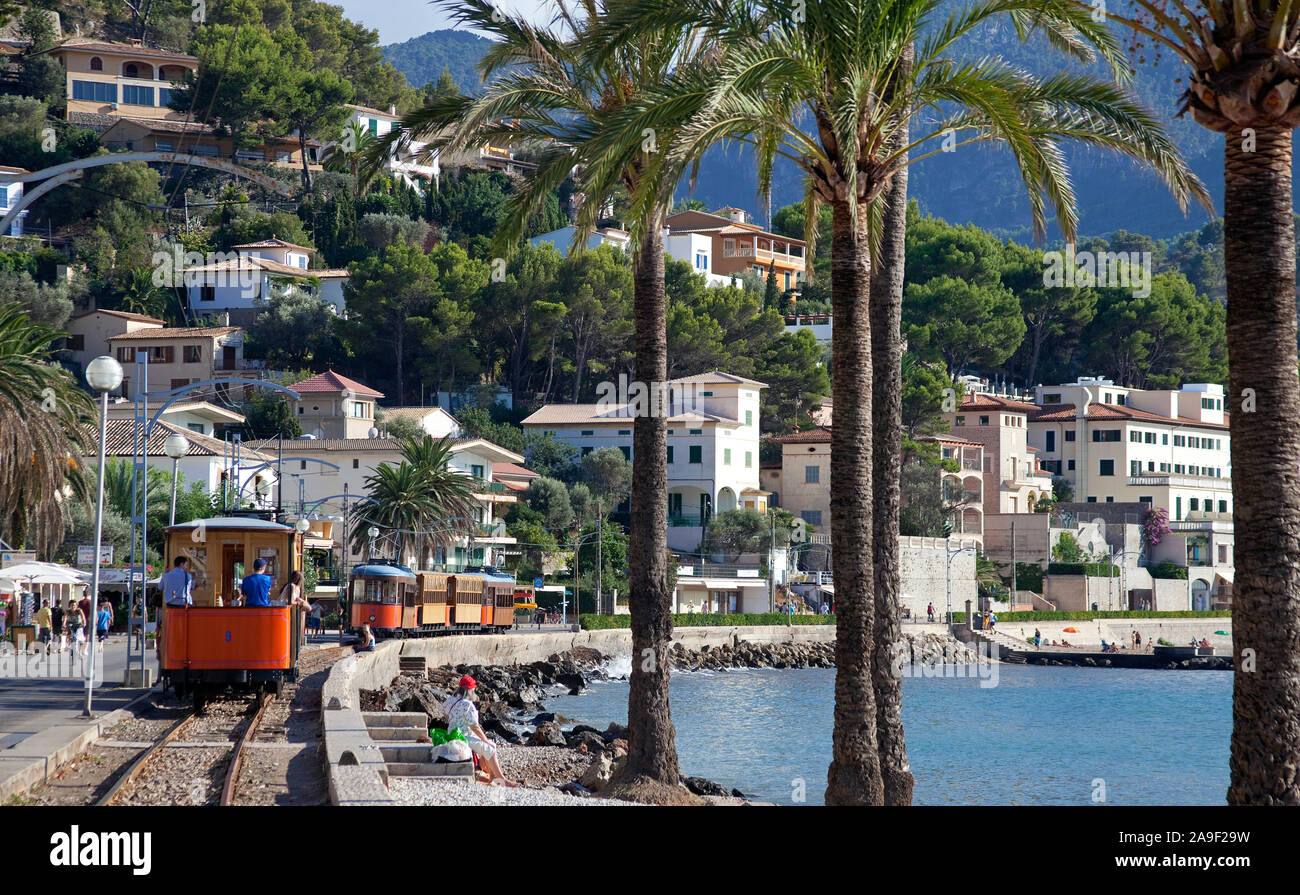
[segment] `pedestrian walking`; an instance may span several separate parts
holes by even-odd
[[[85,657],[84,647],[87,639],[85,630],[87,622],[86,615],[79,603],[71,609],[70,629],[71,639],[75,645],[78,657]]]
[[[97,647],[98,651],[102,653],[104,649],[104,645],[107,639],[111,622],[112,614],[110,604],[106,601],[100,603],[96,618],[96,633]]]
[[[57,640],[57,651],[61,653],[66,647],[67,637],[65,625],[67,613],[61,604],[61,600],[56,600],[55,604],[52,610],[52,631],[53,639]]]
[[[934,606],[932,602],[930,602],[927,607],[927,616],[928,622],[933,623],[935,620],[935,610]]]
[[[52,635],[52,618],[50,609],[47,601],[42,601],[41,605],[34,617],[36,629],[36,639],[37,643],[43,644],[42,651],[48,653]]]

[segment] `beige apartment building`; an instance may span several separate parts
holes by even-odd
[[[109,341],[114,337],[145,330],[160,330],[166,326],[166,321],[146,315],[120,311],[98,309],[72,317],[64,327],[67,333],[60,355],[61,361],[70,368],[78,382],[83,381],[86,365],[97,356],[117,355]]]
[[[293,412],[298,419],[304,434],[319,439],[371,439],[371,430],[376,428],[375,417],[377,399],[384,398],[383,394],[360,383],[329,370],[288,386],[301,395],[291,403]]]
[[[162,327],[146,326],[108,337],[111,353],[122,365],[125,374],[120,390],[121,397],[132,398],[141,384],[131,381],[135,376],[135,355],[142,350],[148,352],[148,390],[151,395],[211,379],[254,378],[260,375],[261,365],[243,358],[244,334],[242,328],[231,326],[203,327]],[[239,386],[223,384],[186,397],[192,400],[214,396],[221,401],[228,401]]]
[[[984,533],[984,446],[978,442],[953,435],[946,434],[922,439],[939,445],[941,459],[953,462],[958,466],[958,471],[944,470],[941,475],[944,502],[952,508],[952,537],[982,541]]]
[[[1039,464],[1037,448],[1028,441],[1028,419],[1040,409],[1035,405],[992,394],[967,394],[955,412],[944,414],[953,435],[982,446],[983,514],[1033,512],[1039,498],[1052,493],[1051,474]]]
[[[1044,466],[1072,482],[1076,501],[1093,503],[1138,502],[1168,509],[1171,521],[1231,521],[1232,505],[1230,438],[1222,386],[1210,383],[1187,383],[1179,389],[1144,390],[1118,386],[1109,380],[1082,377],[1073,384],[1037,387],[1036,394],[1041,408],[1030,420],[1030,442],[1038,448]]]
[[[779,505],[812,527],[815,533],[829,534],[830,528],[830,482],[831,430],[826,427],[818,427],[774,438],[775,442],[782,445],[782,463],[779,479],[781,487],[779,494]]]
[[[670,215],[665,222],[669,229],[668,250],[676,257],[686,256],[698,270],[720,277],[734,277],[750,269],[766,276],[770,267],[775,267],[778,288],[785,290],[797,288],[806,276],[806,245],[804,241],[769,232],[749,222],[743,210],[727,207],[712,213],[691,210]],[[672,251],[678,241],[687,246],[683,252]],[[694,237],[698,244],[686,245],[685,237]]]
[[[168,107],[173,87],[188,74],[198,74],[198,59],[190,55],[149,47],[137,40],[121,43],[74,38],[66,40],[47,51],[66,70],[67,114],[69,121],[78,121],[79,115],[181,120],[186,116]]]

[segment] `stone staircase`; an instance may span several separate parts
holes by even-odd
[[[363,712],[362,716],[371,739],[380,750],[390,776],[434,776],[473,779],[473,762],[434,762],[432,755],[433,746],[421,739],[427,739],[427,718],[423,712]]]

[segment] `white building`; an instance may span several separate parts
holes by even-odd
[[[14,206],[22,200],[24,195],[24,184],[20,181],[7,179],[5,175],[23,175],[29,173],[26,169],[10,166],[0,165],[0,219],[4,218]],[[4,232],[0,232],[0,236],[23,237],[23,227],[28,211],[24,209]]]
[[[236,322],[250,322],[262,310],[261,305],[273,296],[273,285],[291,285],[320,296],[342,314],[345,310],[344,288],[350,275],[346,269],[309,269],[309,257],[315,249],[289,243],[273,236],[269,239],[233,247],[238,254],[238,258],[187,268],[183,272],[190,311],[200,315],[228,311]]]
[[[669,381],[668,412],[668,544],[671,549],[694,552],[702,539],[704,523],[716,512],[743,507],[766,511],[768,492],[761,489],[759,478],[759,392],[766,384],[716,371]],[[526,429],[545,432],[578,448],[581,454],[608,447],[617,448],[631,460],[633,420],[628,401],[597,404],[546,405],[521,422]]]
[[[200,435],[215,436],[217,426],[241,426],[245,421],[245,415],[204,400],[181,401],[170,405],[163,410],[160,419],[177,427]],[[109,420],[134,418],[135,402],[126,400],[121,400],[108,406],[108,416]],[[162,407],[161,402],[149,402],[146,411],[151,419]]]
[[[408,149],[399,156],[389,159],[385,166],[388,171],[422,194],[429,185],[436,185],[441,172],[438,154],[434,151],[427,163],[418,161],[417,157],[427,146],[425,142],[412,140]],[[373,137],[378,138],[388,134],[401,122],[394,105],[386,112],[370,107],[348,104],[349,122],[356,124]]]
[[[168,436],[175,433],[183,434],[189,442],[188,452],[178,461],[177,468],[183,479],[183,487],[188,489],[195,482],[202,483],[209,492],[219,494],[227,482],[233,483],[228,492],[239,495],[239,505],[245,507],[252,505],[268,508],[274,507],[277,480],[275,464],[262,466],[275,457],[244,446],[238,453],[238,465],[230,443],[182,427],[166,420],[160,420],[151,428],[147,450],[148,466],[171,474],[173,460],[165,453],[165,442]],[[109,418],[107,425],[106,456],[119,458],[130,464],[133,457],[134,421],[129,418]],[[82,457],[84,467],[93,469],[98,461],[96,454]],[[98,428],[92,424],[86,428],[92,443],[98,444]]]
[[[1036,397],[1041,409],[1029,419],[1029,443],[1037,449],[1042,467],[1067,479],[1073,485],[1076,502],[1139,502],[1168,509],[1170,520],[1232,520],[1230,437],[1222,385],[1201,383],[1185,384],[1181,389],[1143,390],[1114,385],[1110,380],[1082,377],[1074,384],[1036,387]]]
[[[383,422],[379,424],[379,429],[384,429],[388,422],[399,419],[410,420],[425,433],[435,438],[452,437],[460,437],[461,431],[458,421],[448,412],[441,407],[411,407],[381,407]]]

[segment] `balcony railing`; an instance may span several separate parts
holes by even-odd
[[[668,523],[670,527],[702,527],[702,523],[700,513],[692,514],[684,513],[674,514],[670,513],[668,519]]]
[[[755,257],[755,251],[753,246],[749,245],[742,245],[728,248],[724,246],[723,252],[723,256],[729,258],[735,257],[742,258],[751,258]]]
[[[1182,474],[1161,473],[1147,473],[1128,476],[1128,486],[1183,487],[1221,491],[1231,490],[1231,478],[1227,477],[1194,476]]]

